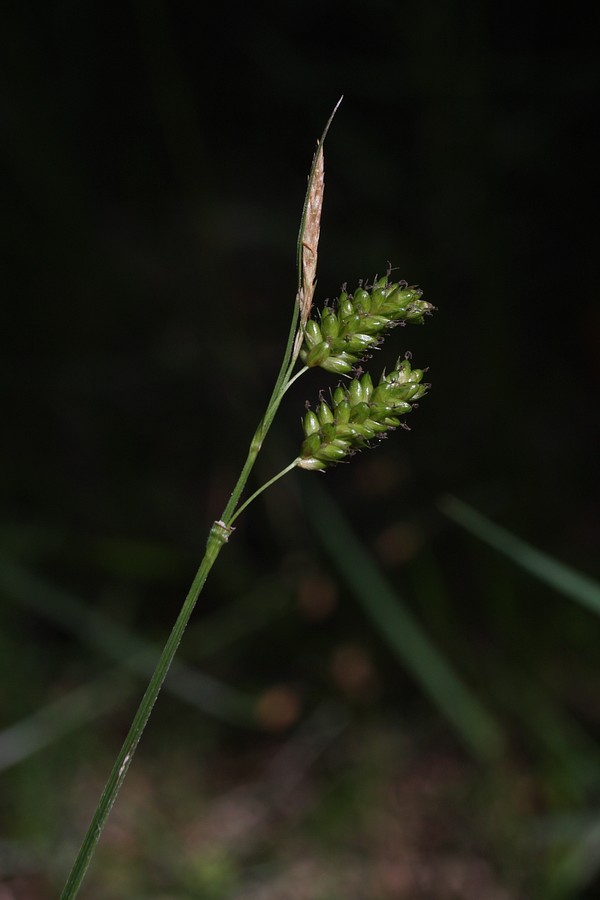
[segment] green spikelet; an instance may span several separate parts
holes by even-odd
[[[402,419],[419,399],[427,393],[430,386],[422,381],[424,373],[421,369],[411,369],[410,361],[406,358],[397,362],[393,370],[387,374],[383,373],[377,386],[373,385],[370,375],[366,373],[350,382],[349,386],[339,385],[333,393],[329,404],[321,398],[315,411],[308,409],[303,420],[304,440],[297,466],[310,470],[319,470],[342,460],[384,436],[389,431],[403,424]]]
[[[404,282],[390,282],[389,274],[379,279],[369,288],[359,287],[352,296],[344,290],[333,304],[322,311],[319,322],[315,319],[309,319],[304,330],[304,338],[300,352],[300,359],[309,367],[319,367],[338,374],[347,374],[381,342],[386,331],[400,323],[423,324],[424,316],[430,314],[434,308],[432,304],[422,299],[422,291],[416,287],[410,287]]]

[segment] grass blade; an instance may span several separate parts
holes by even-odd
[[[504,749],[505,739],[500,727],[422,629],[418,622],[403,604],[395,587],[390,584],[378,565],[352,531],[343,515],[324,489],[313,480],[303,486],[310,501],[306,505],[306,512],[318,536],[350,587],[368,617],[398,658],[450,722],[463,742],[476,756],[489,760],[498,758]]]
[[[130,670],[145,677],[151,674],[160,653],[159,648],[123,628],[100,613],[89,609],[80,600],[64,590],[46,583],[17,564],[0,557],[0,587],[5,594],[76,635],[84,643],[95,647]],[[176,661],[173,665],[165,686],[167,691],[200,710],[226,722],[249,725],[252,721],[253,704],[250,697],[185,663]]]
[[[109,672],[89,683],[66,693],[57,699],[49,702],[28,716],[0,731],[0,773],[21,762],[82,726],[111,712],[134,694],[135,684],[123,678],[123,671],[119,668]]]
[[[600,615],[600,586],[597,582],[549,556],[493,522],[463,501],[450,495],[439,500],[438,506],[446,516],[507,557],[523,569],[558,592],[577,602],[597,615]]]

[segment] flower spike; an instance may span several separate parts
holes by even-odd
[[[343,290],[332,306],[326,306],[320,314],[320,322],[311,317],[304,326],[304,337],[300,352],[301,361],[308,367],[319,367],[338,374],[347,374],[374,349],[381,343],[386,332],[394,326],[406,323],[423,324],[425,315],[429,315],[434,308],[432,304],[422,299],[422,291],[414,286],[408,286],[406,282],[390,282],[389,274],[379,279],[370,288],[360,287],[352,295]]]
[[[398,360],[390,374],[382,374],[379,383],[375,387],[368,372],[352,380],[348,386],[339,385],[333,393],[329,404],[322,399],[314,411],[309,408],[304,416],[303,427],[305,437],[297,463],[300,468],[311,470],[322,470],[349,457],[358,450],[370,446],[373,441],[382,439],[390,431],[403,424],[402,417],[411,411],[416,402],[428,392],[429,385],[422,382],[424,372],[420,369],[412,369],[409,359]]]

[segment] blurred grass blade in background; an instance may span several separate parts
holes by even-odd
[[[478,538],[509,558],[516,564],[549,586],[600,616],[600,584],[533,547],[507,530],[497,525],[463,501],[451,495],[447,495],[438,501],[438,506],[444,514]]]
[[[301,484],[307,498],[306,514],[325,549],[331,557],[370,620],[404,667],[406,667],[452,725],[463,742],[477,757],[488,760],[498,760],[505,748],[505,737],[499,725],[423,631],[415,618],[403,604],[396,589],[387,579],[374,559],[352,531],[346,519],[325,489],[312,480]]]
[[[80,727],[113,711],[134,694],[136,685],[119,666],[88,683],[63,694],[14,724],[0,731],[0,772],[3,772]]]
[[[78,637],[85,644],[96,647],[108,656],[139,675],[146,676],[151,673],[160,652],[158,648],[97,612],[90,609],[69,593],[38,578],[19,565],[0,557],[0,587],[6,596],[14,599]],[[189,665],[178,661],[172,667],[165,685],[166,690],[198,709],[228,723],[248,725],[252,721],[253,703],[252,698]]]

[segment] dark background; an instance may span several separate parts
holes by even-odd
[[[286,834],[307,828],[303,853],[325,868],[294,883],[328,884],[323,855],[339,858],[370,829],[345,837],[322,821],[354,822],[378,803],[367,787],[377,769],[383,793],[395,779],[412,786],[409,808],[425,810],[424,840],[402,835],[389,855],[374,838],[366,855],[375,867],[396,859],[403,840],[426,871],[435,873],[440,840],[449,859],[465,859],[459,831],[491,881],[450,894],[446,875],[423,887],[344,887],[330,897],[574,897],[593,896],[596,863],[565,877],[553,837],[557,816],[596,821],[600,776],[578,779],[566,716],[585,734],[595,761],[600,727],[597,619],[462,533],[437,508],[438,497],[453,492],[545,552],[592,576],[598,572],[598,397],[600,322],[597,299],[598,105],[597,16],[539,5],[483,2],[263,4],[210,9],[191,2],[13,4],[2,13],[2,491],[1,709],[6,728],[97,680],[101,697],[117,696],[128,675],[102,686],[114,658],[90,638],[95,614],[157,644],[163,643],[199,561],[208,529],[224,507],[279,367],[295,291],[295,244],[308,171],[318,136],[339,96],[345,95],[328,137],[317,303],[392,266],[438,308],[424,328],[396,329],[374,362],[380,368],[409,348],[434,386],[405,431],[335,471],[291,474],[245,514],[208,583],[182,658],[243,694],[250,721],[232,721],[225,700],[198,714],[172,697],[162,696],[134,767],[124,810],[144,796],[159,835],[187,828],[192,815],[183,800],[202,795],[205,810],[232,785],[261,785],[265,764],[325,707],[325,768],[305,773],[313,802],[275,818]],[[0,864],[9,897],[50,897],[68,866],[143,685],[143,678],[101,718],[93,719],[96,694],[83,704],[82,721],[5,769],[0,829],[17,851]],[[319,537],[304,484],[318,481],[441,651],[503,724],[509,757],[494,767],[475,759],[354,600],[351,586]],[[107,867],[95,869],[96,896],[251,897],[264,872],[294,871],[298,854],[269,830],[257,851],[217,842],[218,865],[206,874],[201,842],[190,850],[199,882],[182,879],[179,857],[150,874],[143,859],[156,838],[140,837],[135,811],[107,839]],[[296,455],[305,400],[333,382],[325,372],[311,372],[288,395],[253,476],[255,487]],[[543,697],[559,718],[531,734],[526,696]],[[567,855],[584,841],[575,825],[557,842]],[[155,811],[170,803],[182,813],[176,825]],[[414,789],[414,770],[425,759],[424,789]],[[489,796],[512,799],[491,816]],[[348,774],[342,798],[334,791],[340,769]],[[217,648],[207,661],[203,635],[213,636]],[[65,592],[78,606],[58,615]],[[435,843],[428,816],[446,836]]]

